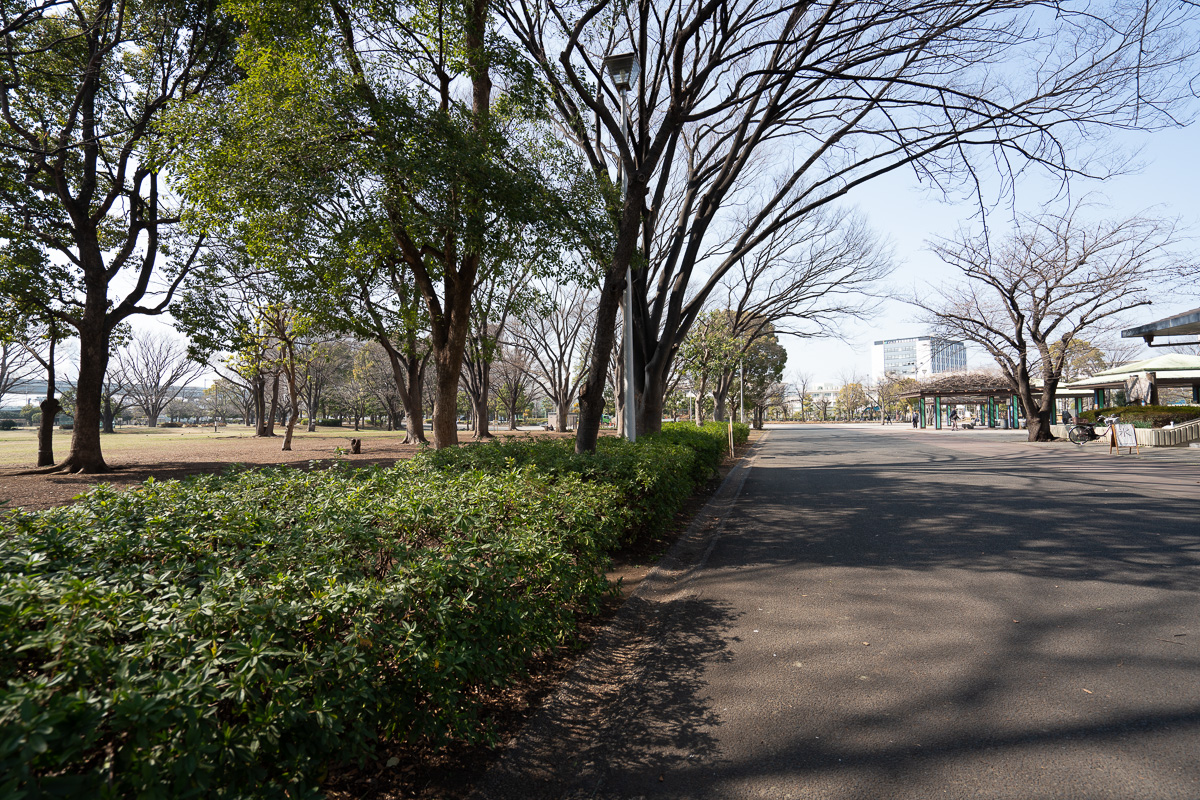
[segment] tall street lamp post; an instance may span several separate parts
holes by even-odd
[[[625,386],[624,423],[626,438],[632,442],[636,441],[636,413],[633,344],[633,296],[631,267],[627,267],[624,307],[623,341]],[[605,57],[603,64],[621,97],[622,132],[628,144],[630,136],[627,94],[637,79],[640,69],[640,64],[635,53],[627,53]],[[618,162],[622,188],[622,201],[627,195],[629,177],[622,158]]]

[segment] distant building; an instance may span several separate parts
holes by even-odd
[[[875,341],[872,350],[872,382],[877,383],[887,375],[893,375],[920,379],[939,373],[965,371],[967,367],[966,349],[962,342],[929,336]]]
[[[804,402],[806,397],[810,405],[809,409],[813,415],[819,418],[823,408],[827,413],[831,413],[843,385],[841,382],[828,381],[809,385],[803,397],[797,392],[790,393],[784,401],[788,415],[792,417],[799,417],[804,411]]]

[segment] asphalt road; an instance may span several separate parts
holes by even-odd
[[[904,428],[810,427],[773,430],[726,491],[723,522],[692,537],[574,679],[477,791],[485,798],[913,798],[1114,798],[1200,798],[1200,461],[1109,456],[1102,447],[1032,446],[975,433],[923,433]]]

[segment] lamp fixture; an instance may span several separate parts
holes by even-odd
[[[626,92],[630,90],[640,74],[640,64],[634,52],[607,56],[603,62],[603,67],[609,74],[617,91]]]

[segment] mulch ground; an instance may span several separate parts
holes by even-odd
[[[154,477],[156,481],[222,471],[232,464],[261,465],[290,465],[306,469],[337,458],[363,465],[388,465],[413,456],[418,447],[400,444],[401,436],[364,439],[360,456],[334,453],[347,443],[335,438],[297,438],[290,453],[280,452],[281,439],[241,437],[198,439],[181,436],[178,444],[156,442],[152,448],[105,457],[113,471],[102,475],[22,475],[12,469],[0,471],[0,499],[10,499],[10,505],[32,510],[64,504],[100,482],[126,487]],[[608,576],[615,584],[620,578],[620,589],[597,615],[581,620],[576,641],[558,651],[547,653],[530,664],[528,674],[516,685],[484,695],[482,718],[497,742],[510,741],[583,655],[653,565],[687,527],[750,445],[746,444],[724,464],[708,485],[694,495],[678,515],[671,531],[656,539],[615,555]],[[332,800],[464,800],[481,777],[502,753],[502,745],[401,746],[382,744],[377,761],[364,765],[348,764],[332,768],[321,790]],[[515,435],[570,437],[571,433],[521,432]],[[469,433],[460,434],[462,442],[470,444]]]
[[[335,459],[364,466],[374,464],[387,465],[410,458],[417,452],[419,446],[402,444],[403,431],[392,437],[363,438],[362,454],[337,453],[338,448],[347,449],[354,431],[347,429],[344,437],[307,437],[297,432],[290,452],[281,452],[282,436],[259,438],[244,436],[202,438],[183,433],[168,443],[157,439],[144,450],[125,450],[104,456],[111,472],[97,475],[36,475],[20,474],[33,466],[0,469],[0,500],[9,500],[9,506],[35,510],[64,504],[101,482],[123,487],[139,484],[152,477],[157,481],[221,472],[233,464],[260,466],[283,465],[308,469],[313,462],[330,462]],[[497,432],[497,436],[571,437],[570,433],[521,431],[516,433]],[[66,435],[56,443],[55,455],[63,459],[70,445]],[[471,433],[460,431],[460,442],[471,444]]]

